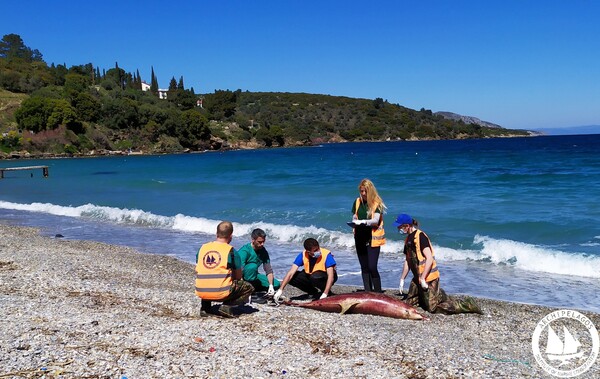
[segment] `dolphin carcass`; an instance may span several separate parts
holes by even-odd
[[[338,312],[342,314],[350,313],[359,314],[369,314],[402,319],[419,320],[428,320],[428,317],[419,313],[415,308],[392,296],[381,293],[367,292],[361,292],[357,293],[353,293],[334,295],[327,298],[306,303],[292,302],[286,302],[287,305],[312,309],[327,312]]]

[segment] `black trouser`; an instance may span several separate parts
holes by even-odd
[[[366,291],[372,291],[381,292],[381,281],[377,266],[380,253],[380,247],[371,247],[369,242],[362,241],[355,239],[356,250],[361,270],[364,287]]]
[[[291,285],[311,295],[315,295],[320,292],[324,292],[326,286],[327,280],[327,273],[322,271],[316,271],[309,275],[304,271],[297,271],[292,278],[289,283]],[[334,269],[334,283],[338,280],[337,272],[336,272]]]

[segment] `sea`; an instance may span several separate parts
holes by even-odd
[[[6,171],[0,182],[0,223],[38,227],[45,236],[75,240],[91,240],[133,247],[144,253],[169,255],[192,264],[200,245],[214,239],[217,224],[223,219],[234,222],[233,246],[239,247],[248,242],[253,228],[264,228],[275,276],[282,279],[307,238],[312,236],[335,254],[340,284],[362,286],[351,228],[345,223],[352,219],[351,207],[358,194],[358,183],[364,178],[372,179],[388,209],[384,216],[387,244],[382,247],[379,266],[383,287],[397,290],[403,263],[403,237],[392,224],[398,213],[407,213],[420,222],[420,228],[430,236],[441,273],[441,286],[451,295],[459,294],[570,309],[600,311],[600,135],[559,136],[437,141],[406,141],[323,144],[318,146],[164,155],[131,155],[103,157],[0,161],[0,168],[49,165],[49,177],[43,178],[42,170]]]

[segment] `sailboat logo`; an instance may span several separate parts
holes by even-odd
[[[569,363],[572,360],[576,358],[581,358],[583,355],[583,351],[577,351],[581,345],[573,336],[565,326],[563,326],[564,341],[563,342],[553,329],[549,324],[548,329],[548,338],[545,352],[547,357],[551,361],[561,361],[559,367]]]
[[[600,339],[597,329],[590,319],[577,311],[569,310],[557,310],[547,315],[538,322],[532,336],[532,348],[533,354],[539,366],[551,375],[563,378],[576,377],[589,370],[593,365],[600,351]],[[542,338],[544,330],[547,332],[547,339]]]
[[[211,269],[216,268],[221,262],[221,256],[218,251],[209,251],[203,256],[202,260],[205,267]]]

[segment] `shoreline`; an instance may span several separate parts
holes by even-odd
[[[137,151],[109,150],[104,149],[97,153],[79,153],[75,154],[63,153],[44,153],[40,152],[32,153],[26,150],[20,151],[12,151],[9,153],[4,153],[0,152],[0,161],[13,161],[43,159],[87,158],[119,156],[152,156],[188,154],[221,153],[231,151],[258,150],[271,149],[282,149],[304,147],[313,147],[325,144],[356,143],[376,143],[399,142],[421,142],[461,140],[478,140],[515,138],[547,137],[553,135],[539,134],[534,133],[527,135],[509,135],[488,137],[470,138],[438,139],[410,139],[359,141],[329,141],[308,143],[273,147],[261,146],[251,147],[250,144],[246,145],[240,145],[233,147],[225,147],[213,150],[194,151],[190,150],[167,152],[145,152],[141,150]]]
[[[194,265],[169,256],[141,253],[131,248],[89,241],[65,240],[40,236],[38,229],[0,224],[0,355],[0,377],[57,377],[122,378],[245,377],[266,378],[344,377],[441,378],[469,377],[475,378],[551,377],[536,362],[531,349],[532,334],[538,322],[557,308],[476,298],[485,315],[465,314],[448,316],[432,314],[429,322],[403,320],[358,314],[343,315],[285,306],[274,307],[258,304],[243,308],[248,311],[237,319],[200,318],[200,301],[193,292]],[[600,377],[600,361],[596,362],[582,377]],[[600,329],[600,314],[586,311],[581,312]],[[333,285],[336,293],[353,292],[355,287]],[[298,295],[289,285],[284,292],[289,297]],[[394,296],[397,291],[386,290]]]

